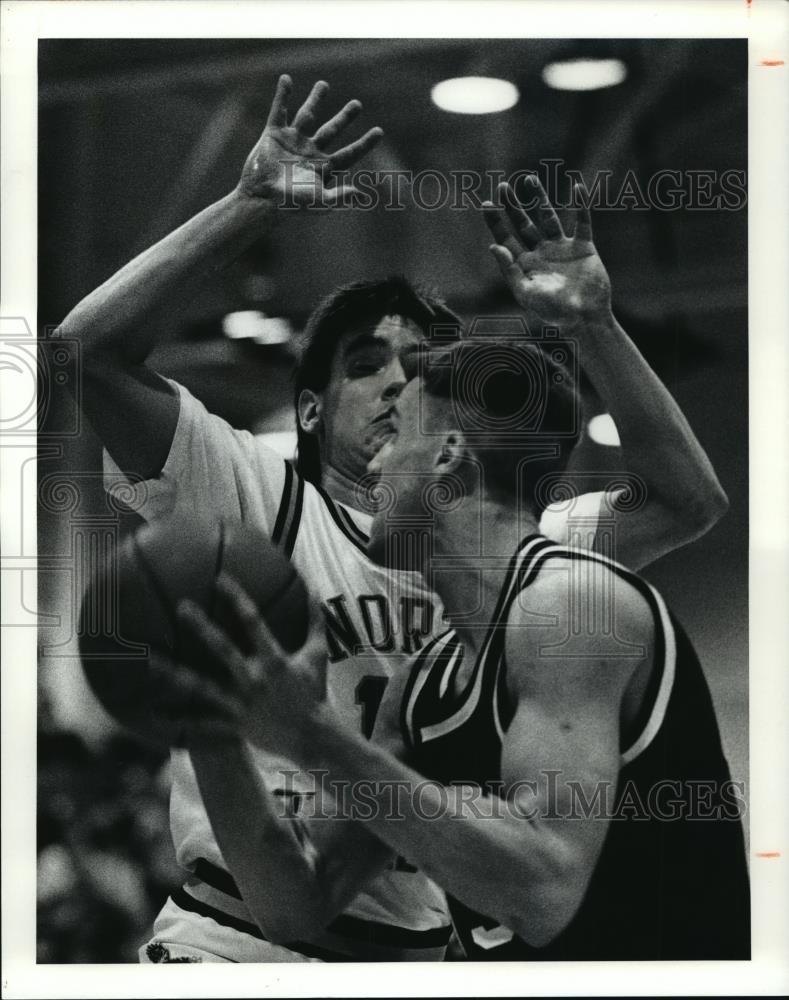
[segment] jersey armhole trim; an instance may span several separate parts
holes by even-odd
[[[647,584],[655,617],[655,627],[661,631],[664,649],[661,680],[657,695],[648,720],[644,728],[633,744],[621,755],[621,761],[624,766],[637,758],[650,744],[661,727],[673,688],[676,669],[676,636],[666,607],[661,595]]]

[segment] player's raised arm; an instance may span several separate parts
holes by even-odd
[[[85,369],[83,407],[115,461],[124,471],[148,478],[157,474],[165,463],[178,419],[179,398],[166,381],[144,366],[161,326],[176,309],[194,295],[210,274],[229,263],[287,213],[283,209],[305,206],[333,207],[351,191],[348,186],[333,184],[334,171],[346,170],[378,142],[382,130],[373,128],[357,140],[328,153],[327,146],[342,142],[342,133],[362,107],[354,100],[318,128],[317,108],[329,85],[318,81],[290,123],[286,106],[292,86],[290,77],[282,75],[279,80],[265,129],[246,161],[236,188],[133,260],[79,303],[60,325],[61,335],[81,340]]]
[[[527,322],[534,330],[549,325],[578,340],[580,361],[613,418],[619,432],[626,468],[643,483],[643,495],[625,511],[617,511],[613,495],[606,501],[616,519],[616,559],[637,569],[706,533],[728,509],[728,501],[709,460],[680,409],[615,318],[611,309],[610,279],[593,243],[589,208],[575,211],[575,230],[567,235],[538,180],[532,177],[528,212],[520,205],[508,184],[498,189],[509,219],[491,204],[483,206],[485,219],[496,242],[490,248],[514,297],[525,313]],[[582,206],[589,198],[579,184],[574,195]]]

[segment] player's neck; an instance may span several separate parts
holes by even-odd
[[[322,471],[322,487],[335,502],[339,502],[362,513],[369,514],[374,513],[371,496],[370,503],[366,503],[366,489],[360,486],[359,476],[353,477],[327,464]]]
[[[430,572],[430,582],[441,598],[449,619],[466,643],[475,648],[483,641],[494,614],[513,554],[524,537],[540,531],[536,518],[517,509],[514,505],[487,499],[480,505],[478,501],[461,504],[456,510],[437,515],[434,523]]]

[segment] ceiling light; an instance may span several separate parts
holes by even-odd
[[[436,105],[446,111],[468,114],[484,114],[504,111],[515,105],[519,99],[519,93],[517,87],[509,81],[490,77],[470,76],[445,80],[432,87],[431,98]]]
[[[591,440],[600,445],[612,447],[616,447],[620,445],[620,440],[616,426],[611,416],[607,412],[596,416],[590,419],[587,428],[588,434]]]
[[[559,90],[582,91],[600,89],[620,84],[627,77],[627,66],[619,59],[577,59],[550,63],[544,67],[542,74],[544,82],[550,87]]]
[[[264,313],[252,310],[229,313],[223,318],[222,325],[225,336],[231,339],[252,339],[255,343],[266,346],[287,343],[290,339],[293,332],[287,319],[279,317],[268,317]]]

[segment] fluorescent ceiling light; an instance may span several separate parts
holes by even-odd
[[[288,342],[291,338],[292,330],[287,319],[279,317],[267,317],[264,313],[252,310],[229,313],[223,318],[222,325],[225,336],[231,339],[251,339],[256,343],[262,345],[274,345]]]
[[[620,446],[620,440],[616,426],[610,414],[605,413],[597,415],[589,420],[587,431],[590,439],[600,445],[614,447]]]
[[[490,77],[470,76],[445,80],[432,87],[431,98],[436,105],[446,111],[468,114],[484,114],[504,111],[515,105],[519,99],[519,93],[517,87],[509,81]]]
[[[627,77],[627,66],[619,59],[577,59],[550,63],[544,67],[542,74],[544,82],[550,87],[559,90],[582,91],[600,89],[620,84]]]

